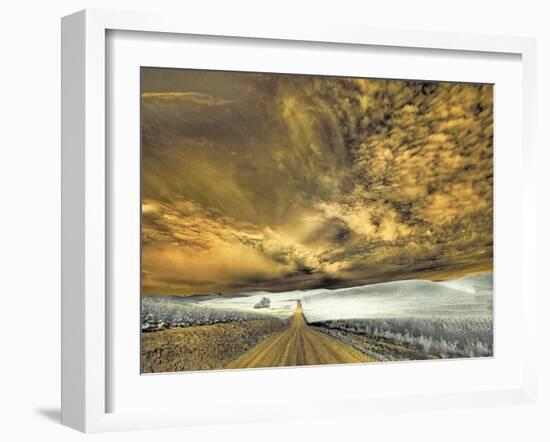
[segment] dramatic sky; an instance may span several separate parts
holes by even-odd
[[[181,294],[344,287],[389,280],[418,278],[441,280],[492,269],[493,243],[493,94],[491,85],[446,83],[142,68],[142,287],[145,294]]]

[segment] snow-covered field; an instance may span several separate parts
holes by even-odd
[[[405,318],[450,318],[477,317],[481,318],[492,317],[493,297],[492,274],[485,274],[466,277],[452,281],[438,282],[419,280],[398,281],[330,291],[313,296],[307,296],[302,299],[304,314],[309,322],[350,319]]]
[[[349,319],[386,318],[407,317],[423,318],[436,317],[440,318],[471,317],[492,317],[492,305],[493,295],[492,272],[449,281],[435,282],[424,280],[408,280],[382,283],[356,287],[331,290],[327,289],[301,290],[273,293],[264,291],[240,293],[231,297],[221,296],[209,296],[183,298],[189,305],[215,307],[221,309],[245,311],[259,311],[253,307],[265,296],[271,300],[270,308],[264,310],[274,315],[290,316],[296,308],[296,301],[301,301],[304,314],[308,322]]]
[[[256,305],[265,297],[269,298],[270,302],[270,309],[261,309],[271,314],[284,317],[288,317],[292,315],[296,308],[298,300],[302,300],[307,297],[313,297],[328,292],[324,289],[317,289],[303,291],[299,290],[283,292],[270,292],[262,291],[241,293],[236,296],[228,297],[220,296],[205,300],[199,300],[192,305],[203,306],[208,306],[221,309],[257,312]]]
[[[302,299],[302,304],[307,321],[315,324],[332,333],[345,332],[340,337],[344,339],[350,339],[349,333],[386,339],[404,345],[415,350],[419,358],[431,356],[444,358],[455,357],[478,357],[493,356],[493,279],[491,274],[476,275],[450,281],[436,282],[417,280],[391,282],[361,287],[338,290]],[[388,355],[380,354],[370,355],[384,361]]]

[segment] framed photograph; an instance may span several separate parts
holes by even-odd
[[[493,357],[493,84],[467,83],[167,68],[141,67],[141,372],[148,373],[480,357]]]
[[[244,23],[220,24],[108,11],[85,11],[63,18],[62,297],[62,423],[85,432],[356,414],[526,403],[534,401],[535,265],[534,162],[534,40],[520,38],[373,30],[308,25],[300,29]]]

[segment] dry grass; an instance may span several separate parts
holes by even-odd
[[[154,332],[142,333],[142,373],[151,373],[189,371],[220,369],[251,348],[266,337],[277,331],[284,329],[287,325],[284,321],[277,319],[266,319],[264,320],[255,320],[179,328],[172,328]]]

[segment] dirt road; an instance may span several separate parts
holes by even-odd
[[[325,334],[315,330],[308,326],[304,318],[301,305],[299,301],[291,323],[288,329],[279,332],[259,343],[249,351],[230,363],[226,368],[247,368],[291,366],[370,362],[375,360],[357,350]]]

